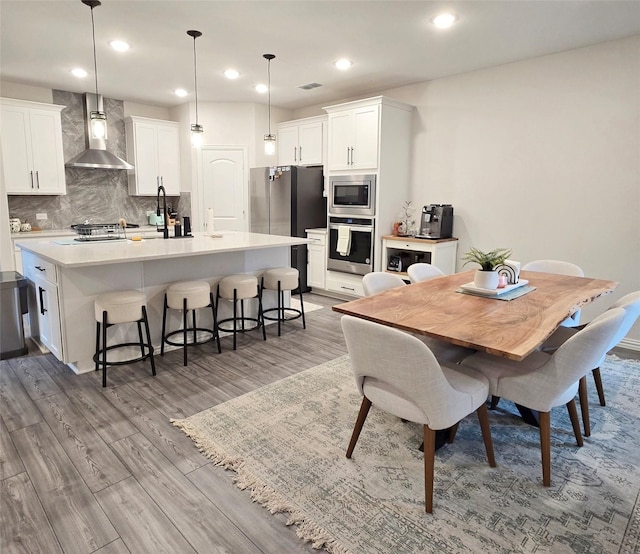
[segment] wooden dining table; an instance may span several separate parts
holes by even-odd
[[[614,281],[539,272],[522,271],[519,278],[528,280],[528,286],[536,288],[517,298],[507,300],[458,292],[461,286],[473,282],[474,271],[470,270],[388,290],[382,293],[332,306],[335,311],[414,333],[441,339],[448,342],[514,360],[520,361],[540,346],[559,326],[570,315],[595,299],[614,290],[618,284]]]

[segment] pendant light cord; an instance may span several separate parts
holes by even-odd
[[[270,127],[271,117],[271,97],[270,76],[270,67],[271,59],[268,59],[268,134],[271,135]]]
[[[196,122],[196,126],[198,123],[198,98],[197,75],[197,69],[196,46],[196,36],[194,36],[193,49],[194,47],[194,77],[195,99],[195,106]]]
[[[98,83],[97,62],[96,49],[95,26],[94,19],[93,6],[91,6],[92,33],[93,43],[94,70],[95,78],[95,83],[96,97],[98,97]]]

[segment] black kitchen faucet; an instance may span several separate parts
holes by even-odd
[[[157,193],[157,216],[163,215],[163,238],[168,240],[169,236],[167,216],[166,195],[165,187],[159,183]],[[160,206],[160,192],[163,196],[163,200],[162,213]]]

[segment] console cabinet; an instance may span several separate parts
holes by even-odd
[[[66,186],[62,138],[61,111],[65,106],[15,100],[4,98],[0,100],[0,132],[5,186],[7,194],[26,195],[66,195]]]
[[[156,196],[159,183],[164,186],[167,196],[180,196],[180,161],[179,124],[175,122],[130,116],[125,121],[127,152],[127,161],[135,166],[133,170],[127,170],[128,178],[129,194],[135,196]]]
[[[393,256],[399,256],[406,262],[403,266],[401,271],[390,271],[403,277],[407,276],[406,268],[413,263],[430,263],[446,274],[452,274],[456,272],[456,263],[458,239],[454,238],[429,240],[388,235],[382,237],[382,254],[384,266],[384,270],[389,271],[390,260]]]
[[[324,165],[324,144],[326,140],[326,116],[309,118],[280,123],[277,127],[278,143],[278,165]]]

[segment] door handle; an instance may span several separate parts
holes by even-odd
[[[297,161],[297,147],[294,147],[294,162]]]
[[[37,187],[38,191],[40,189],[39,180],[39,173],[37,169],[36,171],[36,179]]]
[[[30,173],[31,184],[31,188],[33,189],[35,188],[34,185],[33,170],[31,170]]]
[[[302,146],[300,146],[299,149],[299,161],[302,162]]]
[[[35,266],[35,269],[40,270],[38,271],[45,272],[46,270],[46,268],[42,268],[41,266]]]
[[[43,294],[45,291],[42,287],[38,286],[39,292],[39,296],[40,310],[40,314],[43,315],[47,312],[47,310],[44,306],[44,301]]]

